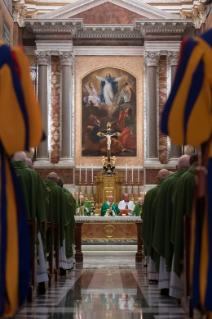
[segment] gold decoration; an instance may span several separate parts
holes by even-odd
[[[115,230],[115,227],[112,225],[108,225],[104,227],[104,232],[106,237],[108,238],[112,238],[114,234]]]

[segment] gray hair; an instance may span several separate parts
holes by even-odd
[[[12,156],[12,161],[20,161],[24,163],[26,163],[27,158],[25,152],[21,151],[22,152],[18,152],[14,153],[13,158]]]
[[[48,180],[52,180],[56,182],[57,182],[58,178],[58,177],[57,173],[53,172],[52,172],[48,174],[47,178]]]
[[[188,169],[190,166],[189,162],[190,158],[190,156],[188,155],[184,155],[182,156],[178,159],[178,163],[177,165],[178,169]]]
[[[163,169],[159,171],[158,176],[158,180],[161,182],[165,180],[170,174],[170,173],[167,169]]]

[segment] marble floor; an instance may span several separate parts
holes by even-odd
[[[71,271],[65,278],[62,278],[49,289],[47,290],[45,295],[37,297],[33,303],[28,303],[19,313],[15,318],[20,319],[25,319],[29,318],[38,319],[99,319],[143,319],[184,319],[188,318],[185,313],[176,300],[169,297],[161,296],[156,285],[148,283],[146,270],[141,263],[135,263],[134,258],[134,253],[129,253],[124,256],[117,255],[99,256],[99,254],[90,256],[86,254],[83,264],[76,264],[75,270]]]

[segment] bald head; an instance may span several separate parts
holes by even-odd
[[[26,159],[26,166],[27,164],[28,168],[33,169],[33,163],[31,159],[27,158]]]
[[[170,174],[170,173],[167,169],[163,169],[159,171],[158,176],[158,180],[161,182],[165,180]]]
[[[54,172],[52,172],[48,174],[47,178],[48,180],[52,180],[56,182],[57,182],[58,178],[58,175]]]
[[[190,166],[189,159],[190,161],[190,156],[188,155],[185,155],[181,156],[178,160],[177,169],[188,169]]]
[[[25,163],[27,159],[25,152],[21,151],[23,152],[18,152],[14,153],[13,157],[12,158],[13,161],[20,161]]]

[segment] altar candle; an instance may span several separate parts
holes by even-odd
[[[87,165],[86,163],[85,172],[85,183],[87,183]]]
[[[140,170],[138,166],[138,184],[140,181]]]
[[[80,162],[80,166],[79,177],[79,181],[81,184],[81,164]]]
[[[126,166],[126,174],[125,181],[127,184],[127,163]]]
[[[132,166],[132,184],[133,182],[133,164]]]
[[[93,163],[92,165],[92,169],[91,167],[92,174],[91,178],[92,176],[92,184],[93,182]]]

